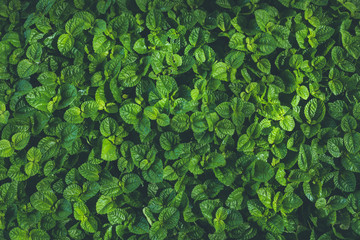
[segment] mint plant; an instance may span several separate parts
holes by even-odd
[[[102,0],[96,1],[74,0],[0,0],[0,239],[21,240],[79,240],[93,239],[100,240],[231,239],[309,239],[313,240],[342,239],[354,240],[360,238],[360,192],[357,188],[360,170],[360,79],[360,0],[211,0]]]

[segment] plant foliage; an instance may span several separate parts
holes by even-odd
[[[360,0],[354,0],[130,0],[40,0],[36,1],[0,0],[0,239],[21,240],[83,240],[92,239],[101,240],[122,239],[126,240],[201,239],[219,240],[228,239],[312,239],[360,239],[360,192],[357,188],[360,170],[360,88]]]

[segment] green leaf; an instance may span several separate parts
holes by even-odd
[[[216,0],[216,4],[221,7],[227,9],[231,9],[231,5],[229,1],[230,0]]]
[[[332,28],[332,27],[325,25],[321,25],[316,28],[316,38],[320,44],[326,41],[331,38],[331,36],[335,33],[335,29]]]
[[[227,102],[224,102],[216,106],[215,111],[223,118],[230,118],[231,116],[231,103]]]
[[[286,131],[293,131],[293,130],[295,127],[295,121],[293,117],[289,115],[288,115],[283,118],[285,119],[280,120],[279,125],[280,123],[280,127]]]
[[[99,104],[95,101],[86,101],[81,104],[81,117],[86,118],[91,118],[96,117],[98,112],[99,106]],[[70,109],[72,109],[71,107]]]
[[[161,29],[162,19],[162,14],[158,9],[154,9],[150,11],[149,12],[146,17],[146,26],[149,30],[154,31],[158,31]]]
[[[201,28],[196,28],[192,30],[189,36],[189,42],[192,46],[197,47],[198,47],[208,42],[210,35],[210,34],[208,31],[204,30]]]
[[[360,103],[355,103],[353,107],[353,112],[352,112],[354,117],[358,120],[360,120]]]
[[[343,156],[345,157],[341,158],[341,163],[344,168],[345,169],[352,172],[356,172],[359,173],[360,171],[360,155],[358,154],[352,155],[354,154],[350,154],[347,156]]]
[[[128,174],[127,174],[122,177],[122,181],[124,185],[124,192],[126,193],[130,193],[136,190],[142,183],[141,179],[140,178],[137,174],[130,173]]]
[[[165,132],[163,133],[162,133],[159,140],[160,144],[160,145],[164,150],[169,151],[173,149],[179,143],[180,139],[178,135],[176,135],[172,132]]]
[[[343,151],[344,144],[343,139],[338,137],[336,137],[329,139],[327,142],[327,149],[332,156],[337,158],[341,156]]]
[[[225,63],[229,66],[236,69],[240,67],[243,63],[245,58],[245,53],[238,51],[232,51],[234,52],[230,52],[225,58]]]
[[[347,51],[353,58],[358,59],[360,56],[360,37],[358,36],[351,36],[351,34],[346,31],[342,31],[341,33],[342,37],[342,42],[344,47]]]
[[[22,59],[17,66],[17,72],[19,77],[22,78],[27,78],[34,74],[38,71],[38,65],[34,63],[27,59]]]
[[[153,224],[150,229],[149,236],[151,240],[164,240],[167,236],[167,229],[163,227],[161,222],[159,221],[158,221],[154,223]]]
[[[256,22],[259,27],[262,31],[266,32],[266,27],[267,23],[269,23],[271,18],[270,14],[265,10],[261,9],[259,9],[254,12]]]
[[[22,229],[18,227],[14,227],[16,228],[11,229],[9,233],[10,240],[30,240],[29,235],[28,237],[28,233],[27,231]]]
[[[271,68],[271,64],[269,60],[264,58],[262,59],[257,62],[257,66],[260,71],[266,74],[270,74]]]
[[[216,200],[206,200],[201,202],[200,205],[200,209],[202,214],[208,221],[212,221],[213,217],[214,219],[215,212],[214,214],[215,210],[216,209],[222,206],[222,204],[220,200],[218,199],[214,199]]]
[[[277,47],[285,49],[290,49],[292,46],[290,42],[289,43],[290,30],[289,28],[281,25],[276,25],[271,28],[271,33],[272,35],[275,39],[277,43]]]
[[[116,208],[116,204],[111,197],[105,196],[106,195],[101,195],[97,201],[96,204],[96,212],[99,214],[106,214],[112,211]]]
[[[67,109],[64,114],[64,120],[70,123],[77,124],[82,123],[84,120],[84,118],[82,117],[80,108],[76,107],[72,107],[72,108]]]
[[[208,124],[205,117],[205,114],[201,112],[196,112],[191,115],[190,119],[192,131],[195,133],[199,133],[204,132],[208,129]]]
[[[224,81],[227,81],[227,68],[228,68],[226,63],[222,62],[219,62],[212,65],[212,69],[211,76],[216,79]]]
[[[348,132],[350,133],[346,133],[344,137],[344,143],[346,148],[350,153],[354,154],[360,151],[360,144],[358,144],[360,140],[360,133],[356,132]]]
[[[85,23],[83,19],[76,17],[74,17],[72,18],[66,22],[65,27],[65,31],[69,34],[75,37],[76,36],[80,34],[83,30],[85,26]]]
[[[59,93],[60,99],[57,105],[57,109],[62,109],[70,105],[77,97],[77,91],[76,87],[70,84],[63,84],[59,89]]]
[[[231,121],[227,119],[223,119],[217,123],[215,127],[215,131],[218,137],[222,139],[226,137],[227,136],[232,136],[235,132],[235,127]]]
[[[141,80],[141,76],[137,73],[138,69],[138,66],[136,65],[128,65],[123,68],[119,74],[118,78],[123,87],[133,87],[137,85]]]
[[[302,99],[307,100],[310,94],[308,88],[305,86],[303,85],[298,88],[296,90],[297,93]]]
[[[291,56],[289,60],[289,66],[295,69],[300,69],[301,66],[304,60],[303,61],[303,56],[298,54],[295,54]]]
[[[326,65],[326,58],[323,56],[319,56],[315,57],[311,62],[311,65],[316,69],[318,70],[323,69]]]
[[[53,86],[57,84],[57,75],[53,72],[45,72],[41,73],[37,79],[42,85]]]
[[[242,208],[242,205],[244,197],[243,196],[244,188],[238,188],[233,191],[232,192],[228,197],[225,203],[230,209],[239,210]]]
[[[224,166],[226,165],[226,161],[224,156],[223,155],[218,153],[212,152],[206,158],[204,165],[204,169],[214,169],[218,167]]]
[[[99,179],[99,174],[101,170],[100,166],[94,164],[88,163],[84,163],[78,168],[79,172],[83,177],[89,181],[98,181]]]
[[[41,152],[38,148],[34,147],[31,147],[27,152],[26,156],[28,161],[33,162],[38,162],[40,161],[42,156]]]
[[[250,139],[248,135],[246,134],[244,134],[240,136],[237,143],[237,151],[250,152],[252,152],[255,146],[255,144],[254,140]]]
[[[161,160],[158,160],[152,164],[149,169],[145,170],[142,171],[143,178],[147,181],[151,183],[158,183],[162,181],[163,179],[163,164]]]
[[[52,98],[54,97],[55,93],[54,89],[49,87],[44,86],[40,86],[40,87],[33,88],[26,96],[26,100],[29,104],[31,106],[37,109],[45,112],[49,112],[48,105]]]
[[[118,159],[118,155],[117,148],[112,142],[107,139],[103,139],[102,144],[101,154],[101,158],[107,161],[114,161]]]
[[[88,217],[90,212],[89,211],[88,207],[86,205],[83,201],[76,201],[73,206],[74,210],[74,218],[77,220],[83,221],[82,220],[87,218]]]
[[[50,191],[46,191],[48,192],[37,192],[31,195],[30,200],[31,203],[33,207],[37,210],[41,212],[48,212],[52,211],[52,209],[57,200],[57,198],[54,192]]]
[[[0,140],[0,157],[11,157],[14,153],[14,149],[11,145],[11,144],[8,140],[4,139]]]
[[[223,32],[228,30],[230,28],[231,24],[230,21],[231,23],[231,18],[229,14],[227,13],[222,13],[218,15],[216,21],[217,19],[217,25]]]
[[[343,89],[343,85],[341,81],[337,80],[332,80],[328,82],[328,85],[331,91],[334,95],[338,95],[342,93]]]
[[[263,217],[263,214],[265,210],[265,208],[259,200],[255,199],[252,199],[246,202],[249,213],[253,216],[258,217]]]
[[[40,149],[42,156],[43,160],[47,160],[53,157],[58,153],[59,149],[59,144],[58,146],[59,141],[56,139],[52,137],[45,137],[40,140],[37,147]]]
[[[133,48],[137,53],[142,54],[146,54],[148,51],[148,47],[147,49],[146,43],[144,38],[142,38],[138,39],[134,44],[134,47]]]
[[[241,33],[236,33],[234,34],[233,34],[229,42],[229,46],[231,49],[240,50],[244,50],[246,49],[245,42],[245,35]]]
[[[33,176],[37,174],[40,170],[40,165],[38,163],[34,162],[28,162],[25,166],[25,173],[29,176]]]
[[[216,233],[219,233],[224,232],[224,231],[226,227],[226,225],[224,221],[216,218],[213,221],[214,226]]]
[[[173,207],[167,207],[169,208],[164,208],[161,212],[159,216],[159,220],[163,226],[164,227],[167,229],[172,229],[176,227],[180,218],[180,215],[179,210]]]
[[[13,146],[15,150],[20,150],[24,149],[27,145],[30,139],[30,134],[25,132],[19,132],[21,133],[16,133],[12,136],[12,140]]]
[[[136,104],[132,103],[130,103],[121,107],[119,111],[121,118],[128,124],[133,124],[135,125],[139,120],[138,115],[142,110],[140,106]]]
[[[178,114],[174,116],[171,120],[171,124],[170,124],[173,130],[177,132],[183,132],[189,129],[190,124],[190,120],[188,115],[184,113],[182,114]]]
[[[68,34],[62,34],[58,39],[57,43],[58,51],[59,49],[60,53],[65,54],[69,52],[74,46],[75,41],[72,35]]]
[[[93,39],[92,45],[95,53],[103,53],[109,50],[111,50],[110,49],[112,45],[112,41],[105,36],[106,35],[100,34],[96,34]]]
[[[334,185],[339,189],[344,192],[351,192],[355,191],[356,187],[356,178],[353,172],[347,171],[340,171],[342,172],[338,172],[338,173],[334,178]]]
[[[107,214],[108,219],[110,223],[110,224],[114,225],[117,224],[121,224],[126,220],[128,216],[127,212],[123,209],[119,208],[117,208]]]
[[[275,174],[274,169],[266,162],[259,160],[255,162],[254,167],[253,179],[256,181],[262,182],[266,182],[270,180]]]
[[[265,34],[258,35],[258,36],[255,41],[255,43],[257,47],[258,53],[262,55],[268,55],[272,53],[277,47],[277,43],[273,36],[271,36],[271,35],[267,33]]]
[[[156,120],[157,124],[162,127],[168,126],[170,124],[170,120],[169,116],[163,113],[159,114]]]
[[[327,204],[329,208],[330,208],[334,211],[337,211],[342,209],[346,207],[349,203],[347,199],[345,197],[336,195],[331,197],[330,197]]]
[[[358,235],[360,235],[360,220],[355,219],[355,221],[354,219],[351,223],[351,229]]]
[[[30,231],[30,239],[35,239],[50,240],[50,236],[49,235],[46,231],[39,229],[34,229]]]
[[[313,97],[306,105],[304,111],[304,113],[308,123],[313,125],[317,123],[319,123],[324,119],[326,110],[324,102],[318,99],[314,98]]]
[[[341,127],[344,132],[351,132],[351,131],[356,129],[357,127],[357,122],[355,118],[349,115],[344,116],[341,120]]]
[[[95,218],[94,217],[90,217],[82,221],[81,222],[80,224],[83,230],[90,233],[94,233],[96,232],[98,228],[98,224]]]
[[[283,186],[286,186],[287,181],[286,180],[285,175],[286,177],[286,173],[284,169],[280,168],[279,168],[276,173],[275,178],[277,182]]]
[[[257,194],[259,198],[259,199],[263,204],[266,207],[270,209],[272,209],[272,203],[273,191],[272,193],[271,188],[260,188],[257,190]]]
[[[282,211],[285,213],[289,213],[300,207],[303,203],[303,202],[299,196],[294,193],[286,193],[283,198],[282,203]]]
[[[268,219],[266,227],[269,231],[277,235],[283,233],[285,229],[285,225],[284,221],[282,217],[278,215],[275,215]]]
[[[108,117],[103,120],[100,125],[100,133],[105,137],[111,137],[109,136],[114,135],[118,127],[118,125],[116,121],[112,118]]]
[[[307,171],[310,166],[311,166],[312,156],[311,148],[310,146],[305,144],[301,144],[298,156],[298,165],[301,170],[306,171]]]
[[[158,78],[156,82],[156,87],[159,92],[163,97],[168,98],[170,93],[171,93],[177,90],[178,88],[177,84],[174,78],[170,76],[163,75]]]
[[[26,56],[28,57],[30,61],[36,63],[40,63],[43,50],[40,44],[38,43],[36,43],[29,46],[26,52]]]

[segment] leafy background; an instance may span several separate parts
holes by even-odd
[[[359,58],[360,54],[360,0],[279,0],[275,1],[245,0],[104,0],[96,1],[74,0],[42,0],[36,1],[0,0],[0,239],[20,240],[33,239],[149,239],[153,240],[174,239],[358,239],[360,234],[360,192],[357,188],[360,169],[360,135],[357,123],[360,118]]]

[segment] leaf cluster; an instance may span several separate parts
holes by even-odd
[[[360,118],[360,0],[281,0],[269,1],[211,0],[40,0],[36,1],[0,0],[0,239],[21,240],[39,239],[44,240],[96,240],[235,239],[309,239],[313,240],[342,239],[351,240],[360,238],[360,192],[357,188],[360,170],[360,130],[357,122]]]

